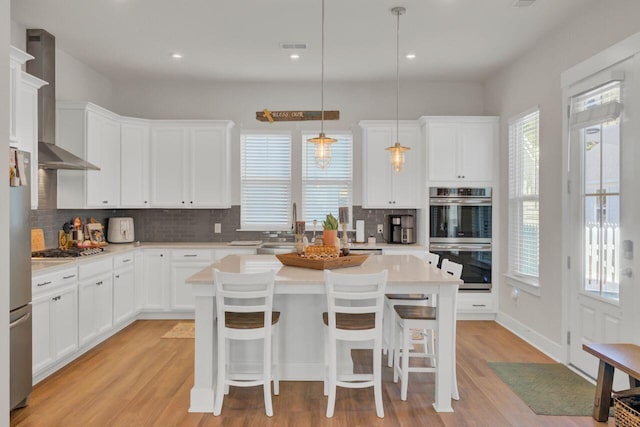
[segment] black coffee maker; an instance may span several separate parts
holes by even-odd
[[[388,223],[389,237],[388,242],[394,244],[408,244],[415,243],[415,224],[413,215],[388,215]]]

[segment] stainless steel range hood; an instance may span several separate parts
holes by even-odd
[[[38,162],[40,169],[101,170],[98,167],[80,158],[67,150],[55,145],[55,115],[56,111],[55,84],[55,37],[43,29],[27,29],[27,52],[35,58],[27,63],[26,71],[31,74],[49,83],[38,90]]]

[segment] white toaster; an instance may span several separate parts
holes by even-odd
[[[126,243],[134,241],[134,227],[133,218],[129,217],[113,217],[109,218],[107,234],[107,240],[111,243]]]

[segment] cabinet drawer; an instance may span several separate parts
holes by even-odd
[[[470,294],[460,293],[457,304],[457,311],[472,311],[476,312],[483,311],[494,311],[492,294],[484,295]]]
[[[47,274],[35,276],[32,279],[32,293],[41,293],[63,285],[75,284],[78,280],[78,273],[76,268],[74,267]]]
[[[88,264],[84,264],[79,266],[79,279],[82,280],[100,274],[113,271],[112,270],[113,261],[110,257],[102,260],[92,262]]]
[[[213,258],[212,254],[212,250],[204,250],[200,249],[196,250],[182,249],[180,250],[173,250],[171,253],[172,261],[177,262],[188,262],[192,261],[196,262],[205,262],[207,261],[212,262]]]
[[[115,255],[113,259],[113,265],[114,269],[129,267],[133,266],[134,262],[134,252],[130,252],[128,253],[119,255]]]

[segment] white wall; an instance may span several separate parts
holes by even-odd
[[[112,96],[113,86],[111,81],[103,75],[92,68],[77,60],[68,54],[56,44],[56,99],[67,101],[88,101],[93,102],[108,109],[112,108]],[[11,44],[18,48],[26,51],[26,27],[12,20],[11,23]]]
[[[560,29],[541,40],[524,55],[497,74],[486,83],[486,113],[501,115],[501,144],[500,157],[501,185],[504,190],[500,208],[502,217],[507,219],[508,130],[507,119],[512,116],[536,105],[540,106],[540,274],[541,296],[537,297],[521,292],[517,303],[510,298],[511,287],[502,285],[499,296],[500,311],[524,326],[524,330],[531,329],[533,334],[561,346],[562,294],[562,269],[564,264],[560,256],[562,229],[562,163],[562,99],[560,83],[561,72],[615,43],[640,30],[640,3],[636,0],[619,0],[614,2],[597,2],[588,10],[563,25]],[[507,221],[502,221],[500,246],[506,248],[508,225]],[[500,265],[507,269],[507,250],[502,252]]]
[[[9,244],[8,239],[1,239],[0,244],[0,427],[9,426],[9,284]],[[0,164],[8,165],[8,157],[9,113],[8,109],[9,77],[8,71],[9,67],[9,53],[8,49],[10,37],[9,31],[10,13],[10,0],[0,0],[0,98],[5,101],[0,103],[0,135],[4,135],[5,149],[0,150]],[[0,230],[9,230],[9,187],[5,178],[4,184],[0,185]],[[6,232],[1,234],[6,236]]]
[[[320,82],[296,83],[212,83],[201,82],[133,80],[114,82],[114,111],[120,114],[153,119],[229,119],[235,122],[232,143],[232,165],[239,167],[239,136],[241,130],[257,130],[264,129],[293,130],[293,144],[300,144],[300,130],[319,130],[320,122],[284,122],[269,124],[255,120],[255,113],[266,108],[274,110],[320,109]],[[339,83],[325,83],[325,110],[339,109],[340,121],[325,121],[325,130],[352,130],[354,137],[354,204],[361,205],[361,135],[358,122],[365,119],[394,119],[396,104],[395,81],[366,83],[357,82]],[[400,119],[416,119],[422,115],[480,115],[484,113],[484,96],[482,83],[431,83],[401,82]],[[232,204],[239,205],[239,171],[237,168],[232,181]]]

